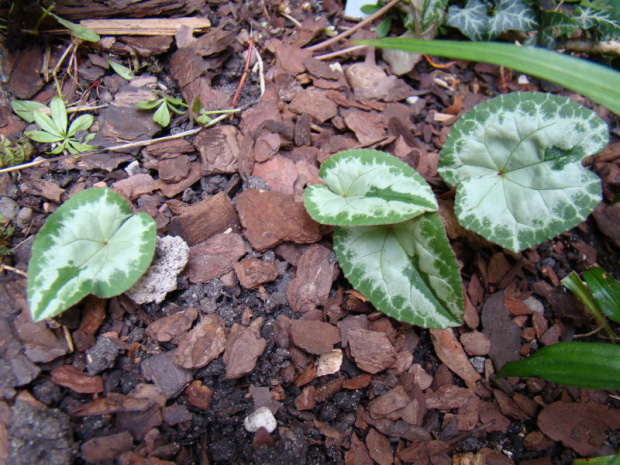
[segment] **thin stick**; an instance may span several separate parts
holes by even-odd
[[[253,40],[254,39],[250,38],[248,47],[248,51],[245,63],[243,72],[238,86],[233,98],[232,103],[232,107],[235,108],[237,104],[241,92],[248,75],[250,71],[249,69],[253,50]],[[233,116],[231,113],[231,119]]]
[[[391,0],[391,1],[375,13],[344,32],[323,42],[305,48],[305,50],[316,51],[323,49],[351,35],[363,27],[380,17],[401,1],[399,0]]]
[[[322,55],[316,56],[314,58],[321,61],[326,60],[332,59],[355,51],[363,49],[367,47],[366,45],[356,45],[350,47],[333,52]]]

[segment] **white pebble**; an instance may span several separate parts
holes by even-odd
[[[244,420],[244,428],[249,432],[256,432],[259,428],[264,427],[270,434],[277,428],[277,422],[272,412],[267,406],[264,406],[259,408],[249,415]]]

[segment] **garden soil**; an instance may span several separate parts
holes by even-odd
[[[32,155],[48,161],[0,175],[0,208],[16,229],[5,245],[15,248],[2,262],[0,294],[0,464],[20,465],[109,464],[127,465],[320,464],[489,464],[568,465],[576,458],[612,454],[620,447],[620,402],[616,392],[571,388],[535,379],[495,379],[501,365],[559,341],[581,340],[597,327],[584,308],[561,284],[563,277],[598,264],[619,278],[619,203],[612,203],[620,191],[620,127],[618,117],[567,90],[490,65],[420,58],[411,73],[394,76],[378,50],[344,51],[349,39],[326,44],[326,31],[340,32],[356,24],[345,19],[337,0],[299,2],[157,1],[78,2],[59,0],[53,12],[68,20],[138,19],[128,30],[110,23],[98,43],[75,43],[52,21],[43,22],[38,35],[23,33],[41,16],[37,2],[0,2],[0,17],[7,19],[1,52],[0,135],[14,139],[30,127],[10,110],[11,100],[35,100],[48,104],[59,85],[65,98],[93,113],[96,153],[50,160],[43,145],[31,145]],[[585,161],[603,180],[604,200],[586,222],[560,236],[515,255],[457,227],[450,212],[455,193],[437,175],[437,159],[451,125],[464,111],[493,96],[521,90],[543,90],[570,97],[596,111],[611,127],[610,147]],[[343,277],[331,247],[331,230],[310,220],[301,202],[304,186],[319,182],[319,164],[340,150],[364,147],[388,151],[414,167],[431,185],[440,200],[450,239],[461,267],[466,305],[464,324],[456,329],[429,330],[400,323],[375,310]],[[53,320],[33,324],[29,316],[25,279],[32,240],[50,214],[75,193],[96,186],[108,186],[155,219],[159,236],[155,285],[105,300],[91,296]],[[206,111],[240,109],[201,129],[191,114],[173,115],[170,126],[164,129],[134,103],[153,98],[153,91],[192,103],[198,99]],[[113,72],[108,59],[132,68],[136,77],[127,80]],[[180,26],[179,17],[208,18],[211,27]],[[372,37],[372,25],[361,28],[353,38]],[[144,17],[160,18],[156,25],[142,21]],[[140,27],[146,35],[130,35]]]

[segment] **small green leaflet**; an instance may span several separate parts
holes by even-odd
[[[466,6],[462,8],[452,5],[448,10],[446,24],[459,29],[464,35],[474,41],[480,41],[493,40],[503,33],[511,30],[522,31],[529,31],[537,28],[536,16],[533,9],[520,0],[495,0],[495,6],[490,8],[488,3],[481,0],[467,0]]]
[[[126,80],[132,80],[135,76],[131,69],[121,64],[111,60],[108,57],[107,60],[110,66],[114,71],[117,74],[121,77]]]
[[[41,110],[47,111],[50,109],[45,105],[36,101],[16,100],[11,102],[11,106],[14,112],[19,116],[31,124],[35,122],[34,112],[41,112]]]
[[[528,358],[508,363],[497,373],[496,377],[534,377],[557,383],[584,388],[613,390],[620,389],[620,346],[609,343],[585,342],[563,342],[542,348]]]
[[[100,36],[95,32],[85,27],[78,24],[73,23],[64,19],[53,13],[49,12],[49,14],[53,17],[62,25],[71,31],[71,34],[75,37],[82,40],[90,42],[97,42],[100,40]]]
[[[449,133],[441,153],[438,172],[449,183],[457,188],[455,211],[461,225],[514,252],[518,252],[555,236],[577,225],[589,215],[601,199],[601,185],[599,177],[581,165],[581,159],[604,150],[608,141],[608,126],[593,112],[565,98],[548,94],[523,92],[500,96],[478,105],[461,117]]]
[[[458,264],[444,231],[443,225],[437,213],[425,213],[415,218],[399,224],[349,228],[337,227],[334,232],[333,245],[339,264],[348,280],[360,292],[380,311],[400,321],[423,327],[444,328],[462,325],[463,299]]]
[[[155,251],[156,229],[154,220],[147,214],[140,212],[132,216],[130,207],[122,197],[107,188],[93,188],[80,192],[59,207],[48,219],[37,235],[32,247],[32,254],[28,269],[28,300],[33,321],[38,321],[55,316],[78,302],[90,293],[105,298],[121,294],[131,287],[149,267]]]
[[[365,149],[354,149],[341,152],[331,157],[322,165],[319,174],[327,185],[314,185],[305,190],[304,201],[307,210],[316,221],[326,224],[345,226],[373,225],[402,222],[426,212],[436,211],[438,207],[432,191],[422,177],[412,168],[393,156],[380,151]]]

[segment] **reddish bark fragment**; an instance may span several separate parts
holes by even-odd
[[[198,314],[197,310],[190,306],[187,310],[179,312],[169,316],[160,318],[154,321],[148,325],[145,331],[146,335],[160,342],[169,342],[186,333],[191,327]]]
[[[129,450],[133,447],[133,437],[129,432],[125,431],[116,434],[94,438],[87,441],[81,445],[80,450],[81,455],[84,460],[95,463],[107,461],[112,461],[117,458],[120,454]]]
[[[294,344],[299,347],[312,354],[321,355],[330,352],[335,344],[340,343],[340,333],[336,327],[328,323],[319,321],[303,320],[293,320],[291,323],[291,336]]]
[[[182,339],[175,353],[174,360],[175,364],[183,368],[192,369],[204,367],[221,354],[224,350],[226,339],[225,323],[222,318],[217,315],[207,315],[199,322],[197,326]]]
[[[392,366],[396,361],[396,353],[392,344],[384,333],[357,328],[348,329],[347,335],[348,341],[352,356],[357,366],[361,369],[369,373],[375,374]]]
[[[253,257],[248,257],[235,264],[234,268],[240,283],[245,289],[255,289],[262,284],[275,280],[279,275],[276,265],[261,260]]]
[[[371,428],[366,437],[366,444],[371,458],[379,465],[393,465],[393,452],[388,438],[383,435],[373,428]]]
[[[185,390],[186,399],[188,403],[194,407],[205,411],[209,410],[211,400],[213,396],[213,390],[207,386],[202,384],[201,380],[194,380]]]
[[[226,367],[226,379],[236,379],[246,375],[254,369],[257,359],[263,352],[267,344],[266,340],[260,337],[260,330],[264,320],[261,316],[253,322],[248,328],[235,323],[226,342],[225,350],[223,360]]]
[[[354,432],[351,437],[351,446],[350,450],[346,453],[346,465],[374,465],[374,462],[370,456],[367,448],[365,444],[359,439]]]
[[[84,394],[93,394],[103,392],[104,389],[102,377],[98,376],[90,376],[86,373],[82,372],[71,365],[64,365],[51,370],[51,376],[52,382],[59,385],[70,389],[76,392]]]
[[[462,378],[470,389],[477,391],[476,382],[480,379],[480,375],[473,367],[469,361],[461,345],[456,338],[452,329],[430,329],[431,337],[438,358],[450,368],[450,370]]]
[[[313,244],[304,252],[298,264],[296,277],[289,285],[287,289],[287,297],[292,310],[295,312],[306,312],[314,309],[320,306],[325,306],[331,289],[332,283],[335,278],[336,260],[332,251],[318,244]]]
[[[368,409],[372,417],[377,418],[387,415],[390,413],[403,408],[410,402],[410,398],[402,386],[399,385],[381,396],[371,401],[368,406]]]
[[[240,235],[235,233],[226,234],[222,233],[214,236],[202,243],[190,248],[190,254],[188,263],[185,272],[192,283],[205,283],[222,276],[227,273],[233,270],[234,266],[238,259],[246,253],[245,245]]]

